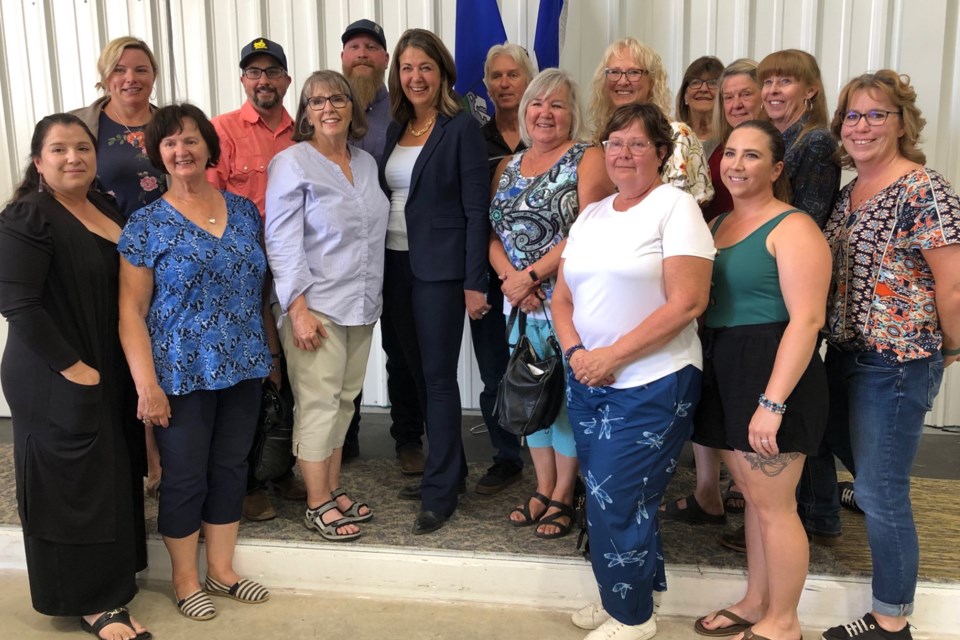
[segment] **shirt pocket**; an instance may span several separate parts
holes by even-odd
[[[238,155],[234,163],[232,177],[233,180],[238,183],[246,183],[253,177],[265,176],[268,162],[264,156],[258,155]]]

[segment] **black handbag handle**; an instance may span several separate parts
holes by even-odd
[[[507,322],[505,338],[507,343],[511,348],[517,345],[510,342],[510,338],[515,321],[519,323],[518,339],[526,334],[526,322],[527,314],[515,306],[511,308],[511,312]],[[548,341],[554,349],[557,354],[561,354],[558,341],[550,319],[545,307],[546,301],[544,301],[544,316],[551,334]]]

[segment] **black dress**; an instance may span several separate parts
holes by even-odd
[[[91,232],[49,194],[36,192],[7,207],[0,215],[0,311],[9,321],[9,333],[0,369],[0,380],[12,413],[18,508],[23,531],[33,607],[42,614],[80,616],[107,610],[128,603],[136,593],[135,573],[146,566],[142,489],[143,429],[132,410],[132,386],[118,338],[118,256],[115,244]],[[58,372],[82,360],[100,372],[101,383],[89,387],[70,382]],[[90,201],[121,226],[122,219],[108,200],[91,193]]]

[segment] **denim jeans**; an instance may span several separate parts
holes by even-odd
[[[872,590],[874,611],[884,615],[904,616],[912,614],[918,572],[919,548],[910,499],[910,472],[919,446],[925,415],[930,409],[939,390],[943,373],[943,359],[939,353],[927,358],[889,365],[875,352],[843,352],[831,347],[827,355],[827,371],[832,393],[836,389],[845,395],[847,412],[833,412],[835,403],[831,402],[830,427],[848,424],[855,470],[855,492],[857,505],[866,513],[866,525],[873,566]]]

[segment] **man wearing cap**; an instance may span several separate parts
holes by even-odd
[[[242,48],[240,60],[241,80],[247,99],[240,109],[219,115],[211,120],[220,138],[221,157],[217,165],[207,170],[207,178],[214,186],[248,198],[255,203],[263,218],[268,164],[277,153],[293,145],[293,121],[282,102],[291,80],[287,72],[286,57],[281,45],[260,36]],[[269,498],[265,484],[256,480],[251,466],[248,478],[247,494],[244,499],[243,514],[248,520],[261,521],[276,517],[277,513]],[[288,469],[287,473],[274,482],[285,499],[302,500],[307,496],[302,482]],[[279,338],[269,340],[275,361],[280,357]],[[292,396],[287,396],[292,406]],[[291,470],[294,461],[291,456]]]
[[[343,73],[350,83],[354,93],[353,97],[364,110],[367,117],[368,130],[364,138],[350,141],[370,153],[380,162],[391,117],[389,96],[384,80],[389,60],[384,33],[381,26],[371,20],[363,19],[348,25],[341,38],[343,48],[341,59]],[[422,474],[424,465],[422,446],[424,424],[415,382],[388,318],[384,317],[381,322],[382,345],[387,355],[387,383],[391,409],[391,435],[394,439],[401,472],[408,475]],[[345,439],[343,454],[345,460],[358,455],[359,409],[360,399],[359,395],[356,401],[357,409]]]

